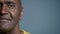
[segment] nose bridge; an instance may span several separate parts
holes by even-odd
[[[2,9],[2,13],[7,13],[7,6],[4,4],[3,3]]]

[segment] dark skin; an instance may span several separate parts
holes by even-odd
[[[23,34],[23,33],[20,29],[18,24],[19,20],[21,20],[23,13],[21,4],[21,0],[0,0],[0,34]]]

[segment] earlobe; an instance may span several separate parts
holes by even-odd
[[[19,20],[20,19],[21,20],[23,16],[23,9],[20,14]]]

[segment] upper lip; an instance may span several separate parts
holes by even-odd
[[[11,20],[8,18],[0,18],[0,20]]]

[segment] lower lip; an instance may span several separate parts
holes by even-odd
[[[10,21],[8,20],[0,20],[1,21]]]

